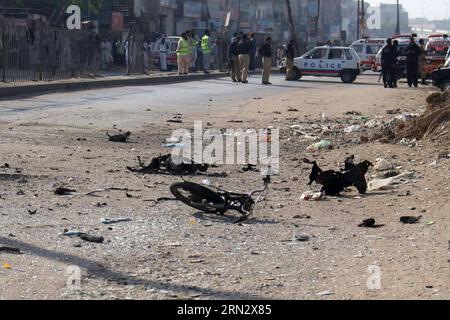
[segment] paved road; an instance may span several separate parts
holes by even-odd
[[[227,78],[154,86],[128,87],[48,94],[35,96],[0,100],[0,122],[42,122],[63,125],[75,125],[81,127],[85,127],[94,123],[98,127],[108,128],[113,124],[122,125],[138,124],[143,122],[142,112],[150,110],[156,112],[172,113],[179,112],[188,113],[195,112],[206,113],[215,110],[223,110],[228,106],[238,106],[259,97],[264,98],[297,90],[305,91],[305,96],[316,94],[322,94],[326,97],[329,90],[348,90],[350,94],[357,87],[366,88],[378,86],[375,77],[368,75],[361,76],[353,85],[343,84],[338,78],[323,78],[305,77],[300,81],[288,82],[279,74],[272,77],[273,86],[262,86],[260,76],[251,77],[248,84],[233,83]]]

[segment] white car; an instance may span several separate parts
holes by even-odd
[[[302,56],[294,59],[294,69],[296,73],[296,78],[299,79],[303,76],[315,76],[336,77],[340,77],[344,83],[353,83],[361,72],[360,63],[360,59],[356,52],[352,48],[346,47],[322,46],[313,49]]]

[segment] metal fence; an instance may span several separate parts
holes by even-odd
[[[0,20],[0,81],[12,82],[33,81],[45,81],[65,79],[87,75],[94,74],[100,69],[100,45],[98,40],[92,37],[85,31],[74,31],[50,27],[30,28],[26,25],[16,26],[4,24]]]

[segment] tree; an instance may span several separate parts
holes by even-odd
[[[293,18],[292,14],[292,10],[290,0],[285,0],[288,18],[288,23],[290,31],[292,38],[294,41],[294,47],[296,51],[296,55],[299,55],[300,51],[299,42],[297,35]]]

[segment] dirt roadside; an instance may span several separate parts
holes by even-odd
[[[310,142],[292,132],[292,125],[328,125],[336,122],[344,126],[361,123],[361,117],[390,119],[387,110],[399,108],[409,112],[416,112],[425,106],[425,99],[431,89],[384,90],[375,85],[362,87],[333,84],[326,90],[308,90],[307,94],[300,89],[293,94],[260,99],[256,92],[253,101],[237,104],[217,112],[198,110],[183,113],[183,127],[190,129],[194,120],[201,120],[215,128],[262,128],[270,126],[281,129],[281,175],[273,179],[269,200],[258,207],[255,218],[241,225],[231,224],[231,219],[199,214],[178,202],[149,200],[170,196],[168,186],[180,178],[163,176],[142,176],[125,171],[126,166],[133,165],[138,154],[147,160],[163,151],[160,143],[181,125],[165,123],[176,110],[168,112],[133,110],[126,113],[105,113],[95,108],[83,111],[72,109],[30,114],[16,121],[0,122],[0,164],[8,163],[11,168],[1,168],[0,195],[0,244],[21,248],[22,255],[0,253],[0,298],[63,299],[139,299],[196,298],[341,299],[449,299],[450,295],[448,242],[450,238],[449,211],[449,159],[443,159],[433,164],[440,153],[449,151],[447,145],[425,141],[414,147],[397,144],[351,143],[355,136],[329,136],[336,148],[311,154],[304,151]],[[355,154],[358,159],[387,159],[402,171],[415,171],[415,176],[393,190],[371,192],[360,198],[355,190],[340,197],[317,202],[302,201],[299,196],[306,191],[310,167],[300,161],[305,155],[316,160],[325,168],[339,168],[346,157]],[[207,178],[213,183],[227,189],[245,192],[261,185],[261,177],[257,173],[240,171],[242,166],[224,166],[212,171],[228,173],[228,178]],[[121,127],[133,131],[130,144],[117,144],[106,141],[105,132],[122,117]],[[55,196],[52,191],[61,184],[83,192],[111,187],[126,188],[130,191],[108,190],[92,196]],[[77,230],[102,235],[106,243],[95,244],[62,235],[64,229]],[[82,273],[82,289],[74,292],[67,288],[68,266],[80,266]],[[381,284],[380,290],[369,290],[367,284],[372,266],[379,267]],[[132,216],[133,221],[110,225],[100,224],[101,217]],[[402,215],[423,215],[422,222],[412,225],[403,225],[398,221]],[[364,218],[374,218],[384,227],[365,230],[357,226]],[[294,235],[307,235],[311,239],[306,242],[292,241]],[[343,115],[355,109],[362,115]],[[193,181],[199,182],[205,177],[192,177]],[[377,174],[371,169],[367,177]],[[230,124],[229,120],[243,120]]]

